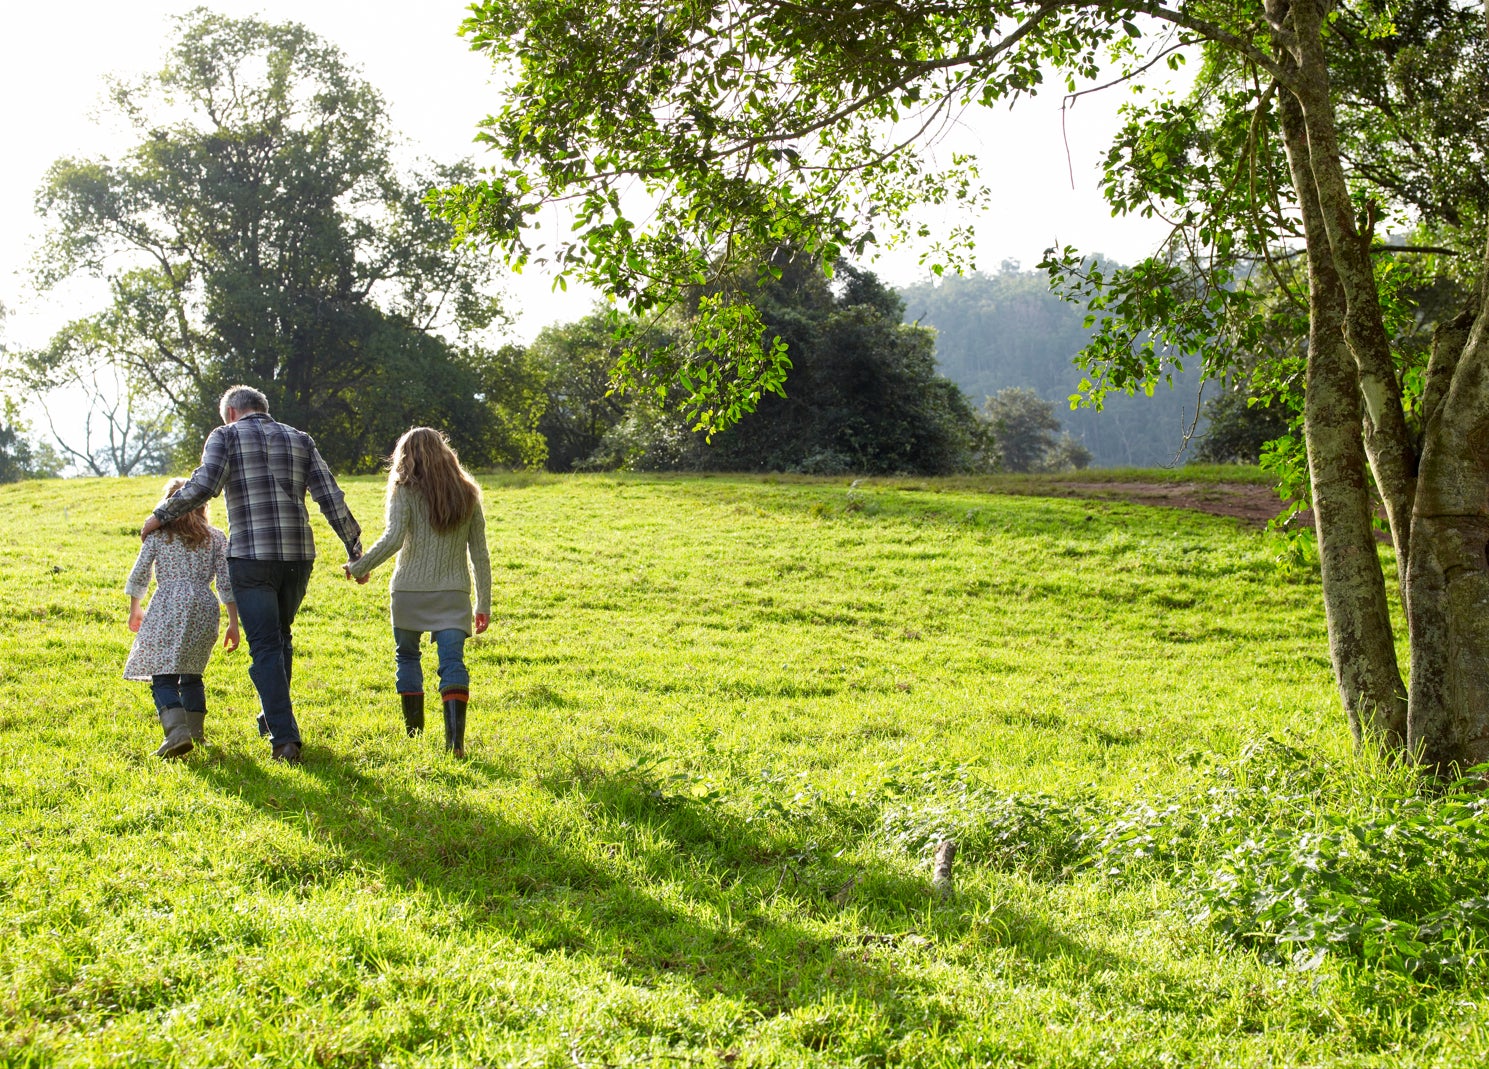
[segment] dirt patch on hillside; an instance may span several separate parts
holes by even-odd
[[[1105,482],[1051,482],[1040,488],[1041,495],[1124,501],[1146,505],[1186,509],[1236,518],[1252,529],[1261,529],[1284,509],[1273,488],[1253,484],[1185,482],[1178,483]],[[1311,513],[1305,512],[1292,522],[1311,525]]]

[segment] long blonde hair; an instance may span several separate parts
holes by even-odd
[[[415,491],[425,503],[430,523],[436,532],[444,533],[457,529],[469,519],[480,500],[480,490],[474,479],[463,469],[445,434],[432,428],[416,427],[406,432],[398,441],[389,460],[388,494],[390,498],[397,486],[405,486]]]
[[[210,541],[210,524],[208,512],[208,504],[204,502],[201,506],[177,517],[161,528],[164,538],[169,541],[178,537],[187,548],[196,549]],[[177,477],[168,481],[164,490],[165,500],[173,497],[187,483],[188,479]]]

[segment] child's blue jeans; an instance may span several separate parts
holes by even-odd
[[[206,705],[203,678],[200,674],[158,674],[152,676],[151,686],[153,699],[158,710],[178,706],[194,712],[205,711]]]
[[[438,652],[439,691],[443,694],[453,691],[469,691],[469,675],[462,655],[467,635],[464,630],[456,628],[434,631],[430,633]],[[393,629],[395,644],[396,673],[395,678],[397,692],[407,694],[423,693],[423,673],[420,661],[420,643],[424,633],[395,627]]]

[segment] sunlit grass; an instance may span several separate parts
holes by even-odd
[[[1347,768],[1352,760],[1328,665],[1317,583],[1286,580],[1271,542],[1224,519],[1114,503],[987,495],[965,483],[851,484],[841,479],[485,477],[495,589],[492,629],[471,644],[470,761],[447,761],[438,736],[401,737],[382,569],[365,588],[341,580],[333,537],[316,517],[322,557],[297,627],[296,702],[307,745],[303,768],[275,766],[253,729],[246,651],[216,657],[208,672],[210,747],[177,763],[159,763],[147,687],[119,679],[129,642],[122,585],[159,480],[43,482],[0,489],[0,1064],[361,1065],[1481,1065],[1489,1053],[1480,988],[1442,990],[1328,964],[1307,974],[1263,963],[1174,912],[1182,889],[1162,878],[1020,872],[964,851],[953,901],[933,898],[924,861],[884,834],[884,817],[955,778],[992,790],[1125,802],[1171,794],[1195,782],[1198,754],[1233,757],[1249,739],[1274,735]],[[380,480],[350,480],[348,498],[372,537],[380,526]]]

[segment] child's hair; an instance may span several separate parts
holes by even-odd
[[[161,528],[164,538],[171,541],[178,537],[186,547],[196,549],[210,541],[210,528],[208,512],[208,505],[205,503],[199,507],[179,516]],[[165,498],[168,499],[176,494],[189,480],[178,477],[169,480],[165,487]]]
[[[442,533],[452,531],[468,520],[480,499],[480,490],[474,479],[463,469],[445,434],[432,428],[416,427],[406,432],[398,441],[389,460],[388,492],[390,496],[397,485],[407,486],[417,492],[426,505],[430,523],[434,530]]]

